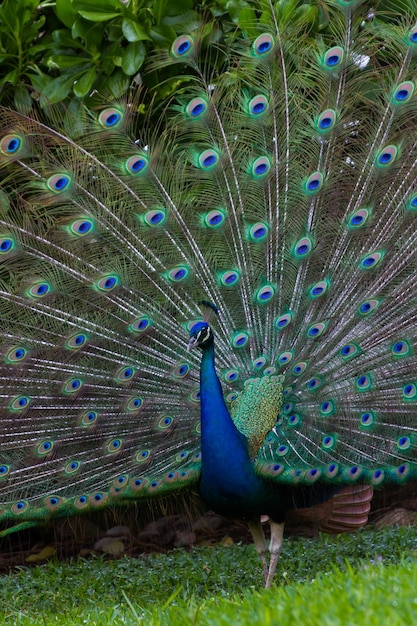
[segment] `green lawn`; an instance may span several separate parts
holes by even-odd
[[[0,579],[0,624],[44,625],[55,624],[76,626],[88,624],[100,626],[131,624],[184,626],[190,624],[202,625],[323,626],[396,626],[417,623],[417,528],[377,531],[367,530],[352,536],[330,537],[324,535],[318,540],[295,539],[286,541],[276,576],[276,585],[269,592],[263,589],[259,564],[253,547],[236,545],[231,547],[199,548],[189,552],[178,550],[165,555],[153,555],[137,559],[93,560],[64,563],[53,562],[30,569],[22,569]]]

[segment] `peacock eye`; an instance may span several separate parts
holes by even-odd
[[[197,336],[197,341],[201,343],[204,343],[207,339],[210,333],[209,328],[204,328],[200,330]]]

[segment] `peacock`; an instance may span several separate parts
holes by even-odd
[[[157,105],[144,87],[117,103],[105,95],[91,94],[92,105],[2,108],[0,143],[0,322],[1,352],[0,518],[3,535],[55,519],[135,502],[146,508],[151,498],[165,496],[198,485],[203,501],[215,512],[247,520],[263,565],[266,586],[272,585],[287,512],[324,502],[345,488],[405,483],[417,478],[417,91],[417,11],[411,6],[392,15],[377,12],[354,0],[326,0],[322,7],[328,26],[313,37],[306,14],[296,3],[257,2],[255,21],[233,39],[208,34],[204,22],[187,24],[166,49],[156,51],[147,70],[156,77],[169,67],[178,73],[178,87]],[[260,519],[268,515],[271,526],[270,564]]]

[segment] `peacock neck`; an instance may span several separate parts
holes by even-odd
[[[230,416],[223,397],[222,388],[215,370],[215,363],[214,346],[212,345],[203,350],[200,374],[201,430],[202,472],[200,487],[201,494],[208,504],[215,499],[217,505],[221,499],[226,500],[235,496],[239,498],[258,482],[249,453],[246,437],[239,432]]]

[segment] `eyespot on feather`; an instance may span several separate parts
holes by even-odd
[[[350,215],[347,221],[347,225],[348,229],[353,230],[358,229],[362,227],[369,221],[371,214],[371,208],[363,208],[356,211]]]
[[[232,370],[227,370],[224,374],[224,380],[229,383],[231,382],[235,382],[237,381],[239,377],[239,373],[237,370],[231,369]]]
[[[18,515],[28,510],[30,505],[29,504],[26,500],[21,500],[12,505],[11,510],[11,511],[14,515]]]
[[[417,45],[417,25],[416,25],[409,31],[408,36],[408,41],[413,45]]]
[[[324,416],[328,416],[333,414],[335,409],[335,404],[333,400],[327,400],[320,404],[320,413]]]
[[[417,398],[417,387],[416,383],[412,382],[405,384],[402,391],[402,399],[407,402],[410,401],[415,401]]]
[[[0,141],[0,151],[4,156],[9,157],[17,157],[21,153],[24,146],[24,140],[20,135],[11,133],[3,137]]]
[[[135,412],[140,410],[143,406],[143,399],[139,397],[131,397],[126,404],[126,410],[130,412]]]
[[[135,460],[139,463],[143,463],[149,460],[149,459],[151,455],[151,450],[149,449],[144,449],[142,450],[141,450],[136,453]]]
[[[95,289],[100,292],[104,293],[109,292],[113,290],[120,285],[120,278],[115,274],[105,274],[97,280],[94,284]]]
[[[407,206],[408,209],[414,211],[416,211],[417,209],[417,193],[413,193],[415,194],[412,194],[408,201]]]
[[[332,109],[327,109],[321,113],[318,118],[316,124],[316,128],[319,133],[323,134],[328,132],[334,128],[336,121],[337,117],[336,112]]]
[[[158,420],[157,425],[158,429],[161,430],[165,430],[169,428],[173,425],[174,421],[173,417],[168,415],[164,415]]]
[[[249,115],[254,118],[259,118],[263,116],[267,112],[269,108],[269,100],[265,96],[261,95],[257,95],[252,98],[248,103],[247,108]]]
[[[207,149],[201,153],[198,157],[197,162],[198,167],[204,170],[210,170],[214,168],[218,165],[220,159],[220,155],[216,150],[212,149]]]
[[[96,423],[96,422],[98,418],[98,413],[95,411],[86,411],[81,415],[79,425],[85,427],[89,427]]]
[[[146,225],[152,227],[159,226],[163,225],[166,219],[166,211],[162,209],[158,209],[149,211],[144,215],[143,219]]]
[[[14,238],[9,235],[1,235],[0,233],[0,258],[5,257],[11,253],[16,249],[16,242]]]
[[[297,241],[292,250],[294,256],[298,259],[302,259],[308,256],[311,252],[313,248],[313,242],[309,236],[306,236]]]
[[[130,366],[126,366],[119,369],[116,373],[115,378],[115,382],[119,382],[122,383],[131,381],[134,377],[136,373],[136,369]]]
[[[395,160],[397,156],[398,152],[398,148],[394,145],[388,145],[378,152],[376,159],[376,163],[378,167],[383,168],[390,166]]]
[[[392,101],[394,105],[400,105],[408,103],[411,99],[414,93],[415,86],[413,82],[409,81],[405,81],[397,85],[393,93]]]
[[[277,360],[279,365],[282,366],[287,365],[293,358],[293,353],[290,351],[285,351],[279,355],[278,360]]]
[[[306,370],[307,366],[307,362],[305,361],[301,362],[299,362],[294,365],[292,371],[295,376],[300,376]]]
[[[227,270],[229,271],[222,272],[220,275],[220,282],[222,286],[229,287],[236,285],[239,281],[240,277],[240,273],[238,271],[232,270]]]
[[[391,348],[391,353],[392,353],[394,357],[403,357],[410,356],[411,352],[411,347],[410,342],[406,339],[401,339],[393,344]]]
[[[247,332],[238,332],[232,337],[231,344],[233,348],[241,348],[245,347],[249,340],[249,336]]]
[[[207,100],[201,97],[194,98],[186,105],[185,110],[187,116],[191,119],[198,120],[203,118],[207,112],[208,108],[208,104]]]
[[[105,130],[111,129],[115,129],[120,127],[122,123],[124,118],[124,114],[122,110],[114,107],[111,107],[106,109],[101,112],[98,118],[99,123]]]
[[[57,173],[47,179],[46,182],[47,188],[51,191],[57,194],[61,193],[70,189],[72,181],[71,177],[65,173]]]
[[[369,374],[362,374],[356,378],[355,385],[357,391],[362,392],[366,392],[371,390],[373,385],[372,376]]]
[[[105,505],[109,495],[103,492],[96,492],[89,496],[88,500],[89,504],[95,508],[99,508]]]
[[[292,313],[288,312],[288,313],[282,315],[275,319],[274,323],[275,327],[279,330],[281,330],[288,326],[291,322],[293,317]]]
[[[360,268],[366,270],[374,269],[381,262],[385,255],[385,251],[376,251],[369,254],[364,257],[360,262]]]
[[[195,45],[192,37],[188,35],[181,35],[175,39],[171,47],[171,55],[173,58],[180,59],[187,58],[191,56],[194,50]]]
[[[14,347],[10,348],[5,356],[4,361],[7,364],[14,365],[23,362],[29,355],[29,350],[21,346]]]
[[[372,429],[376,421],[376,416],[374,412],[372,411],[366,411],[360,415],[360,427],[367,430]]]
[[[69,395],[77,393],[82,389],[83,385],[83,381],[79,378],[70,378],[64,385],[62,389],[62,393],[65,395]]]
[[[78,461],[70,461],[65,467],[63,472],[67,475],[75,474],[80,468],[82,464]]]
[[[275,294],[275,288],[271,285],[265,285],[257,290],[254,295],[255,301],[259,304],[265,304],[271,301]]]
[[[65,343],[65,349],[71,350],[73,351],[78,350],[82,348],[87,344],[88,340],[88,336],[84,333],[75,333],[68,338]]]
[[[76,509],[81,510],[89,506],[88,496],[84,495],[80,495],[82,496],[78,496],[73,500],[73,504]]]
[[[142,316],[137,318],[128,326],[128,330],[133,333],[140,334],[146,331],[151,327],[152,323],[151,319],[146,316]]]
[[[319,337],[325,332],[327,325],[327,324],[323,322],[319,322],[310,325],[307,330],[307,337],[311,339],[315,339]]]
[[[269,33],[263,33],[256,38],[252,44],[252,52],[253,56],[258,57],[264,57],[268,55],[273,48],[275,44],[274,39]]]
[[[11,469],[9,465],[0,465],[0,482],[8,477],[10,473],[10,469]]]
[[[166,275],[166,276],[170,282],[177,283],[187,279],[189,272],[188,268],[184,266],[179,266],[170,270]]]
[[[324,177],[322,173],[317,171],[318,172],[314,172],[304,181],[303,186],[304,191],[309,195],[313,194],[318,193],[323,185]]]
[[[148,158],[144,155],[139,154],[129,157],[125,162],[125,169],[129,174],[133,175],[137,175],[142,174],[147,170],[149,163]]]
[[[248,233],[248,239],[253,242],[261,242],[265,240],[268,235],[269,231],[269,225],[264,222],[259,222],[254,224],[249,228]]]
[[[78,237],[83,237],[90,234],[94,231],[94,221],[90,218],[85,217],[85,218],[81,217],[75,221],[70,224],[69,229],[70,233]]]
[[[39,443],[35,450],[35,454],[39,457],[44,456],[51,453],[54,447],[54,443],[50,440],[49,440]]]
[[[22,395],[15,398],[10,402],[8,407],[10,411],[14,413],[21,412],[25,410],[29,407],[30,403],[31,400],[29,396]]]
[[[189,364],[187,363],[182,363],[175,367],[175,368],[173,372],[174,377],[180,379],[182,379],[186,377],[190,372],[191,368]]]
[[[254,178],[261,179],[266,176],[269,172],[271,168],[271,164],[270,159],[266,156],[260,156],[253,161],[250,167],[249,172]]]
[[[325,294],[329,286],[329,281],[327,280],[321,280],[316,283],[310,287],[309,292],[309,294],[310,298],[314,299],[319,297]]]
[[[350,360],[361,353],[361,349],[360,349],[359,345],[352,342],[343,346],[340,351],[340,355],[342,359],[342,360],[346,361]]]
[[[325,54],[323,58],[323,64],[325,68],[329,70],[333,70],[339,68],[343,61],[344,55],[344,51],[342,47],[338,46],[334,46],[328,50]]]
[[[372,314],[376,310],[380,303],[380,300],[376,298],[372,298],[362,303],[359,307],[357,311],[359,315],[364,316]]]
[[[122,448],[122,441],[120,438],[116,438],[111,440],[106,444],[105,448],[105,452],[106,452],[110,454],[119,453]]]
[[[204,225],[210,228],[216,228],[220,227],[224,224],[226,217],[226,213],[222,210],[212,210],[204,215]]]

